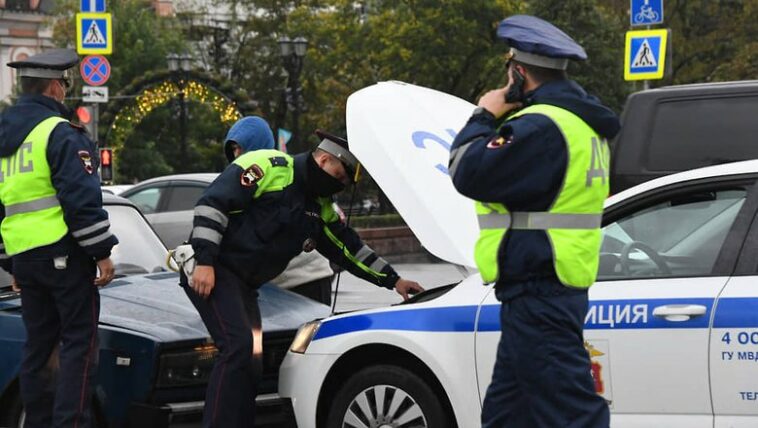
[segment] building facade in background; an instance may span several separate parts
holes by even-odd
[[[22,60],[39,52],[44,49],[53,47],[52,37],[53,33],[49,21],[55,0],[0,0],[0,66],[0,101],[10,102],[16,86],[16,70],[4,65],[9,62]]]

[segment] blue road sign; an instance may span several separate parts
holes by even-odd
[[[664,73],[667,50],[668,36],[668,29],[655,30],[629,31],[626,36],[625,63],[625,70],[624,74],[625,80],[637,80],[658,79],[662,78]]]
[[[647,25],[651,25],[663,23],[664,17],[663,0],[631,0],[630,19],[631,26]]]
[[[107,55],[112,53],[112,36],[111,15],[108,13],[80,13],[76,15],[77,21],[77,52],[80,54],[103,54]]]
[[[80,11],[83,12],[105,12],[106,9],[105,0],[80,0],[81,4]]]

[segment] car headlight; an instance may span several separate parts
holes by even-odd
[[[300,327],[290,347],[290,351],[296,353],[304,354],[316,333],[321,325],[321,321],[316,320],[307,323]]]
[[[189,349],[165,352],[160,356],[159,363],[159,373],[156,385],[158,387],[169,387],[199,385],[207,383],[218,351],[214,345],[208,344]]]

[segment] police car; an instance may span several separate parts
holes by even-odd
[[[613,427],[758,427],[758,280],[758,161],[745,161],[689,171],[653,180],[610,197],[606,204],[598,282],[589,290],[590,304],[585,324],[585,346],[591,359],[596,391],[610,403]],[[499,306],[491,284],[484,286],[478,274],[474,273],[462,281],[429,290],[408,302],[391,307],[343,314],[308,323],[299,331],[280,369],[279,394],[289,399],[299,427],[479,427],[481,404],[492,375],[499,332]],[[351,146],[428,250],[449,262],[471,269],[477,230],[473,203],[455,192],[446,171],[449,144],[472,111],[474,106],[445,94],[397,82],[384,82],[357,92],[348,100],[348,130]]]

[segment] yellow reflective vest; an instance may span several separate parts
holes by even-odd
[[[64,220],[63,211],[56,196],[56,191],[52,184],[50,167],[47,161],[47,147],[49,139],[55,127],[66,119],[58,117],[51,117],[37,124],[12,156],[0,158],[0,201],[5,207],[5,216],[0,227],[6,254],[10,256],[57,242],[67,234],[68,228]]]
[[[495,282],[499,279],[498,250],[508,229],[521,230],[545,230],[552,248],[554,267],[558,278],[564,285],[577,288],[587,288],[594,283],[597,275],[601,237],[600,229],[604,202],[609,192],[608,168],[610,163],[607,141],[599,135],[579,117],[567,110],[551,105],[540,104],[530,106],[516,113],[512,118],[527,114],[541,114],[551,119],[563,134],[568,153],[568,164],[560,191],[549,210],[544,212],[510,212],[503,204],[476,202],[476,208],[480,229],[480,235],[475,248],[475,260],[485,283]]]

